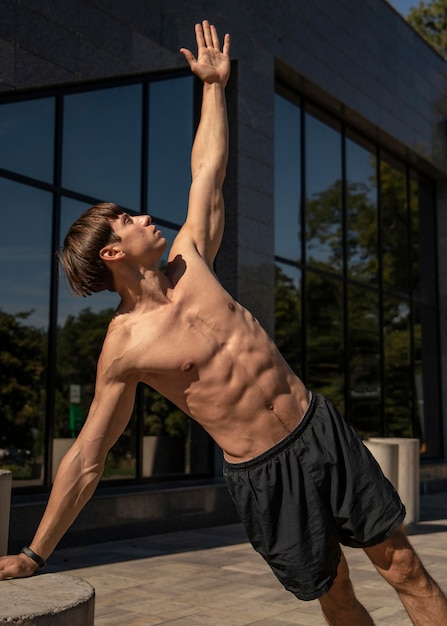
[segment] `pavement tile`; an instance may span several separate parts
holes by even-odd
[[[236,524],[217,528],[199,529],[55,551],[46,567],[45,572],[62,572],[85,579],[94,586],[96,593],[95,626],[152,626],[159,624],[174,626],[322,626],[325,622],[318,601],[302,602],[283,589],[261,557],[251,547],[241,526]],[[421,497],[421,522],[409,527],[410,539],[427,568],[443,589],[447,592],[447,493]],[[378,574],[363,551],[344,547],[357,596],[371,614],[377,626],[407,626],[411,623],[396,594]]]

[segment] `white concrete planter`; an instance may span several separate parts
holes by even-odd
[[[54,481],[55,476],[58,468],[62,459],[73,444],[76,439],[70,438],[55,438],[53,441],[52,468],[52,480]]]
[[[415,438],[399,438],[371,438],[363,442],[375,458],[388,480],[393,484],[406,508],[405,525],[419,520],[420,511],[419,492],[419,484],[420,440]]]

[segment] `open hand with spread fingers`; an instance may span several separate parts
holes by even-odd
[[[185,48],[181,48],[180,51],[186,59],[193,73],[206,83],[217,83],[225,87],[230,74],[230,34],[225,34],[222,50],[221,49],[218,34],[216,28],[205,19],[201,24],[196,24],[195,29],[197,48],[197,57],[195,57],[191,51]]]

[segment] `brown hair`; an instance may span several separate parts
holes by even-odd
[[[124,211],[118,206],[112,203],[99,203],[84,212],[70,228],[65,238],[63,248],[60,253],[59,257],[72,290],[76,295],[85,296],[104,290],[114,291],[113,275],[100,256],[100,250],[109,243],[121,241],[111,228],[111,222],[117,219]]]

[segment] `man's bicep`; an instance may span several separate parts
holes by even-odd
[[[125,429],[131,417],[135,401],[135,393],[136,385],[127,381],[110,381],[106,382],[100,381],[96,386],[95,395],[83,428],[79,436],[81,442],[88,443],[92,452],[101,457],[105,457],[110,449],[114,445]]]
[[[178,240],[185,244],[189,241],[195,248],[200,256],[211,266],[221,244],[224,228],[224,201],[221,189],[209,184],[205,177],[198,176],[191,186],[189,198],[188,211],[186,221],[179,234]]]

